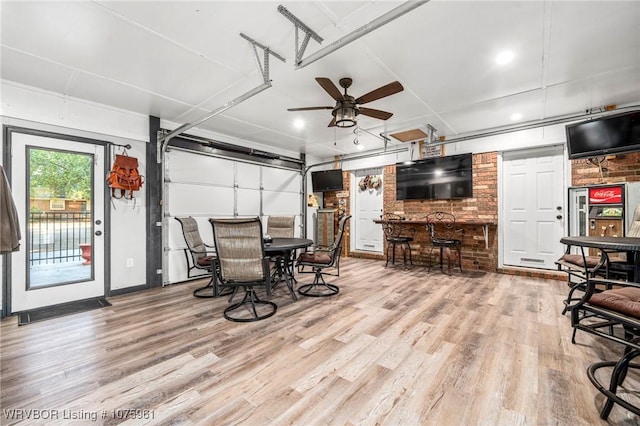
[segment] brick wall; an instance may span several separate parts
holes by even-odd
[[[429,212],[443,211],[453,213],[458,219],[480,220],[497,223],[497,152],[477,154],[473,155],[473,198],[454,200],[396,200],[396,188],[395,165],[385,166],[383,170],[383,181],[384,189],[383,212],[397,213],[408,219],[424,220]],[[463,269],[474,270],[495,271],[497,267],[498,251],[497,230],[496,226],[489,226],[488,245],[488,250],[485,246],[483,227],[479,225],[466,225],[464,229],[462,256]],[[412,246],[412,255],[414,263],[424,265],[428,263],[428,257],[430,246],[425,226],[414,226],[416,232]],[[351,256],[362,257],[377,257],[367,254],[353,252]],[[333,202],[330,195],[326,193],[325,202]],[[376,256],[381,259],[385,256]]]
[[[626,182],[636,182],[640,181],[640,153],[626,154],[606,157],[603,162],[584,160],[571,160],[571,186],[580,186]]]

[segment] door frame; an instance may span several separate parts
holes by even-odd
[[[51,131],[35,129],[24,127],[4,124],[2,130],[2,146],[3,164],[10,186],[12,177],[12,134],[22,134],[89,144],[103,146],[105,154],[103,160],[105,172],[110,170],[110,149],[111,143],[101,140],[59,133]],[[103,226],[104,250],[104,266],[103,277],[105,297],[110,295],[110,267],[111,261],[110,257],[111,243],[110,237],[111,233],[111,212],[108,186],[104,183],[102,196],[104,204]],[[2,294],[2,317],[14,314],[11,304],[12,257],[9,253],[3,255],[1,276]],[[26,236],[25,224],[21,223],[22,237]],[[101,194],[95,194],[97,198]]]
[[[519,268],[521,267],[511,265],[505,266],[504,259],[505,252],[504,243],[504,203],[503,198],[504,192],[503,170],[504,153],[525,152],[536,153],[553,151],[554,150],[562,150],[563,159],[562,161],[563,167],[561,180],[563,185],[562,190],[564,195],[561,197],[563,212],[562,226],[565,235],[567,228],[567,192],[569,185],[568,179],[570,179],[570,165],[568,159],[566,147],[563,143],[512,150],[504,150],[499,152],[497,158],[497,179],[498,201],[498,268]],[[558,246],[562,244],[558,240]],[[543,271],[548,269],[540,269]]]

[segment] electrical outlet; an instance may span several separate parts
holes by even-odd
[[[127,258],[126,261],[126,267],[133,267],[134,265],[134,259],[132,258]]]

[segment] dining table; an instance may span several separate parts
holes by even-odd
[[[281,281],[285,282],[294,300],[298,300],[293,287],[296,281],[294,275],[294,263],[296,250],[308,247],[314,244],[313,240],[304,238],[273,238],[264,241],[264,254],[275,261],[275,265],[274,269],[271,273],[272,287]],[[213,264],[212,271],[212,278],[209,284],[201,289],[202,290],[211,288],[211,294],[205,293],[201,297],[217,297],[232,294],[229,292],[220,293],[217,286],[218,280],[216,273],[218,260],[215,256],[212,260]]]
[[[626,261],[632,271],[632,275],[629,281],[640,282],[640,238],[634,237],[616,237],[584,236],[568,236],[560,238],[560,242],[566,245],[587,248],[593,248],[598,249],[602,252],[615,252],[626,253]]]
[[[272,279],[272,285],[274,286],[281,281],[285,281],[293,300],[298,300],[294,290],[295,279],[294,272],[295,253],[299,249],[305,248],[313,245],[313,240],[305,238],[294,237],[292,238],[276,238],[265,241],[264,246],[265,255],[277,260],[273,271],[271,275]]]

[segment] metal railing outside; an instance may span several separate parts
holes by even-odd
[[[30,212],[29,233],[28,239],[29,245],[29,261],[31,265],[74,262],[82,260],[80,244],[91,244],[92,222],[92,212]]]

